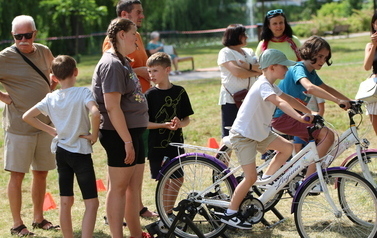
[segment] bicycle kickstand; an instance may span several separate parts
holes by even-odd
[[[185,199],[180,202],[176,208],[174,208],[175,211],[179,211],[177,215],[169,229],[168,233],[166,234],[166,238],[173,238],[174,236],[174,231],[179,221],[186,223],[196,234],[198,238],[205,238],[205,237],[202,233],[195,225],[192,221],[188,214],[185,212],[187,211],[190,213],[196,212],[196,209],[189,200]]]

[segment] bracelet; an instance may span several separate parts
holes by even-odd
[[[126,144],[134,143],[131,141],[126,141],[128,142],[123,142]]]
[[[252,69],[252,64],[249,64],[249,71],[253,70]]]

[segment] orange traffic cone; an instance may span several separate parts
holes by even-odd
[[[56,209],[57,207],[52,196],[48,191],[45,195],[43,206],[43,211],[47,211],[52,209]]]
[[[105,191],[106,191],[106,189],[102,180],[101,179],[97,179],[99,180],[96,180],[97,190],[98,192]]]
[[[219,148],[219,145],[215,138],[209,138],[208,141],[208,146],[206,147],[217,149]]]

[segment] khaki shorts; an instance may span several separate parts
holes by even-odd
[[[51,152],[50,145],[51,147],[52,136],[45,132],[43,132],[33,135],[21,135],[5,132],[4,151],[4,157],[5,161],[4,168],[5,170],[10,171],[24,173],[28,173],[30,168],[36,171],[46,171],[55,169],[56,167],[55,155]]]
[[[235,150],[236,155],[241,166],[242,165],[247,165],[253,163],[255,163],[255,159],[257,152],[264,153],[269,144],[279,136],[275,132],[270,132],[267,138],[260,142],[247,138],[243,136],[237,132],[230,130],[230,141],[232,145],[232,149]]]

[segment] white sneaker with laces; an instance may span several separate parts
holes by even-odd
[[[222,222],[233,227],[235,227],[241,229],[252,229],[252,224],[239,218],[238,215],[240,214],[236,213],[231,215],[227,215],[225,212],[224,215],[221,219],[221,223]]]

